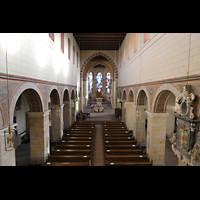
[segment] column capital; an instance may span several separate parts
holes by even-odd
[[[63,105],[51,105],[51,108],[59,108],[57,107],[61,108],[64,107],[65,104],[61,104]]]
[[[160,118],[161,117],[165,118],[168,117],[169,113],[154,113],[147,111],[146,110],[146,114],[151,117],[156,117]]]
[[[29,116],[34,117],[42,117],[48,115],[49,115],[50,110],[43,112],[27,112]]]
[[[147,109],[148,106],[146,105],[137,105],[133,104],[133,105],[135,108],[135,109],[139,108],[143,109]]]

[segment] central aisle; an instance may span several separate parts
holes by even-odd
[[[84,110],[83,112],[90,112],[90,118],[86,118],[86,121],[95,121],[95,131],[94,146],[93,151],[92,166],[104,166],[104,146],[103,135],[102,122],[105,121],[121,121],[120,119],[115,117],[115,110],[109,105],[105,104],[105,102],[103,102],[104,110],[104,112],[100,113],[94,113],[93,109],[90,108],[92,107],[87,106]]]
[[[96,121],[95,130],[94,146],[93,155],[92,166],[104,166],[104,146],[103,139],[102,128],[102,124],[101,124],[97,122]]]

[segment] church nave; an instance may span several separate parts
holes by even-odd
[[[59,159],[52,156],[62,139],[64,147],[74,148],[79,146],[67,146],[69,142],[62,137],[68,138],[67,132],[81,120],[86,123],[95,122],[95,137],[91,139],[75,135],[69,140],[73,143],[85,144],[88,139],[92,144],[91,149],[87,152],[87,146],[74,152],[76,159],[87,160],[89,165],[89,157],[80,158],[77,153],[87,153],[91,152],[92,166],[107,165],[105,150],[106,146],[105,131],[101,124],[105,121],[112,121],[124,123],[130,135],[130,144],[135,142],[136,152],[143,152],[145,156],[126,156],[131,160],[148,161],[147,165],[160,166],[200,166],[200,45],[200,33],[194,33],[0,33],[0,144],[0,166],[40,166],[49,159]],[[129,143],[121,138],[110,138],[111,143]],[[73,160],[68,148],[59,152],[67,152],[66,161]],[[124,159],[120,154],[108,159]]]

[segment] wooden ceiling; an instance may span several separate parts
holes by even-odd
[[[80,50],[118,50],[122,43],[126,34],[127,33],[73,33],[74,36],[79,46]]]

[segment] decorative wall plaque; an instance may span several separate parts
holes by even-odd
[[[185,85],[182,91],[177,98],[175,116],[175,131],[172,136],[170,140],[172,144],[172,149],[176,155],[178,155],[179,159],[186,158],[184,159],[189,161],[186,163],[191,163],[190,161],[191,159],[195,160],[190,156],[194,154],[191,154],[192,150],[196,149],[194,147],[197,142],[197,138],[199,122],[198,118],[195,113],[197,108],[194,104],[195,96],[194,91],[191,85]]]

